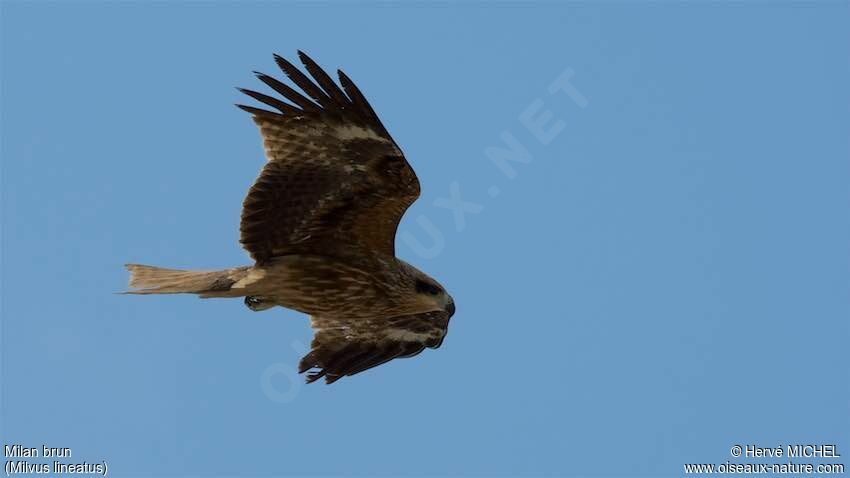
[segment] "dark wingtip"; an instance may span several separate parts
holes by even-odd
[[[301,50],[297,50],[297,54],[299,58],[303,65],[307,66],[310,64],[315,64],[315,62],[311,57]]]
[[[300,360],[298,367],[298,374],[303,373],[312,368],[313,368],[315,360],[314,361],[312,352],[310,352]]]
[[[254,75],[259,79],[265,83],[267,79],[275,79],[272,76],[258,71],[253,71]]]
[[[280,118],[284,116],[280,114],[254,107],[241,104],[235,104],[235,106],[257,117],[274,118]]]
[[[322,377],[327,373],[323,370],[317,370],[319,371],[309,373],[305,376],[305,380],[307,384],[312,383],[316,381]]]
[[[284,64],[287,68],[288,67],[294,66],[282,56],[276,53],[273,56],[273,57],[276,63],[283,69],[285,69]]]

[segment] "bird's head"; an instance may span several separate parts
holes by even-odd
[[[450,318],[455,312],[455,304],[453,299],[440,284],[433,279],[422,274],[422,276],[416,278],[414,284],[415,290],[421,299],[436,309],[445,311]]]

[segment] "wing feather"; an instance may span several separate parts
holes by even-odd
[[[236,104],[237,107],[243,110],[252,114],[257,118],[275,119],[284,117],[279,113],[273,112],[250,106],[240,104]]]
[[[268,75],[258,72],[254,72],[258,79],[290,101],[297,105],[305,111],[316,112],[320,111],[320,107],[287,85]]]
[[[359,89],[354,83],[341,69],[337,71],[341,84],[345,91],[351,99],[353,107],[362,117],[376,125],[379,130],[389,137],[389,135],[379,118],[365,97]]]
[[[316,83],[283,58],[275,54],[275,60],[284,72],[306,96],[270,76],[259,73],[257,77],[291,104],[267,94],[245,89],[239,91],[277,110],[281,113],[244,105],[236,105],[253,115],[262,135],[267,162],[243,203],[240,242],[257,262],[264,262],[276,256],[294,253],[314,253],[332,256],[367,250],[380,254],[393,255],[396,229],[402,215],[419,194],[419,182],[400,150],[358,88],[343,74],[339,77],[345,92],[310,58],[300,52],[301,59]]]
[[[312,317],[312,323],[315,333],[311,346],[311,351],[301,359],[299,366],[299,373],[307,372],[306,381],[310,383],[324,377],[327,384],[333,383],[343,377],[353,375],[378,366],[397,358],[405,358],[415,356],[427,348],[439,348],[447,331],[450,315],[442,310],[426,313],[383,319],[343,319],[323,317]]]
[[[334,82],[329,75],[322,70],[311,58],[299,50],[298,55],[306,69],[328,96],[333,99],[336,106],[344,106],[350,102],[349,98],[342,91]]]
[[[275,53],[274,58],[279,67],[290,80],[320,105],[327,110],[336,110],[335,106],[328,95],[318,87],[305,75],[296,67],[284,58]]]
[[[295,114],[295,115],[299,114],[300,110],[294,106],[286,103],[276,98],[252,90],[241,88],[236,88],[241,92],[265,104],[277,109],[282,113]]]

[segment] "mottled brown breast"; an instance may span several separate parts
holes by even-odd
[[[389,317],[422,311],[422,306],[414,292],[414,285],[406,273],[399,267],[394,258],[364,255],[345,261],[320,255],[288,255],[273,259],[262,266],[255,266],[262,278],[251,285],[251,294],[265,297],[280,305],[312,315],[327,315],[350,318],[370,318]]]

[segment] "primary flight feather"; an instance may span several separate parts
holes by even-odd
[[[339,85],[303,52],[297,52],[309,76],[277,54],[274,61],[300,92],[271,76],[256,72],[257,78],[284,99],[245,89],[239,90],[276,111],[244,105],[236,105],[251,114],[261,133],[267,161],[243,202],[240,229],[240,242],[254,260],[255,265],[211,272],[185,271],[129,263],[131,294],[193,293],[203,297],[244,297],[245,304],[255,312],[279,305],[310,315],[314,334],[310,352],[299,363],[299,373],[307,372],[307,383],[324,377],[327,384],[397,358],[408,357],[441,344],[455,309],[454,300],[437,281],[395,256],[395,233],[402,215],[421,193],[418,179],[399,148],[359,89],[342,71],[338,71]]]

